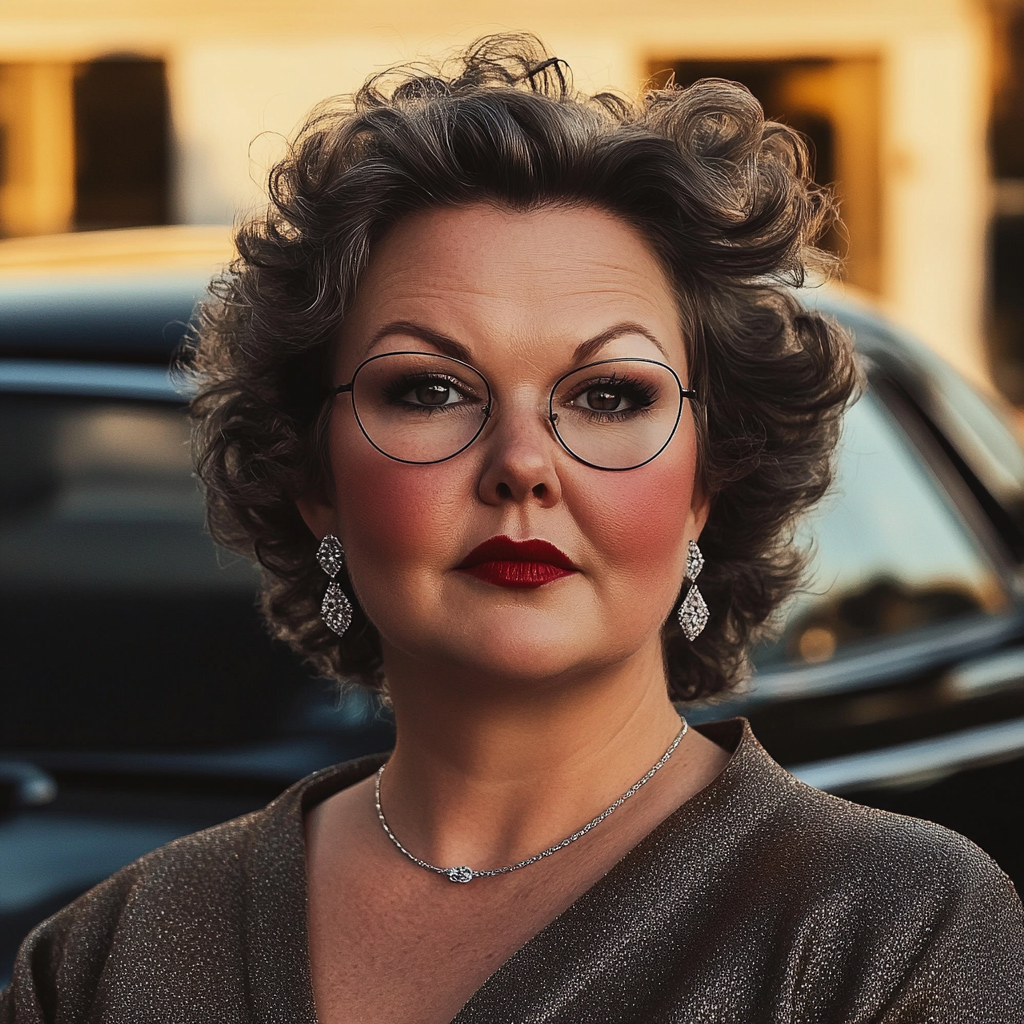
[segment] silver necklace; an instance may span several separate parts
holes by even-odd
[[[688,724],[681,715],[681,728],[666,751],[653,767],[607,808],[576,832],[538,854],[517,863],[493,869],[477,870],[464,866],[445,868],[438,867],[418,858],[404,847],[389,827],[382,809],[380,791],[381,781],[386,765],[382,765],[376,774],[375,799],[378,817],[384,831],[398,850],[419,867],[447,877],[452,882],[467,883],[476,878],[497,876],[521,869],[548,857],[571,844],[586,834],[605,819],[627,800],[635,794],[667,763],[688,730]]]

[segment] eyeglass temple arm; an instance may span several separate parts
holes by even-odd
[[[697,391],[690,389],[685,389],[681,388],[680,392],[683,398],[688,399],[692,401],[697,399]]]
[[[352,381],[347,384],[343,384],[333,388],[329,392],[330,395],[335,396],[339,394],[352,391],[353,383]]]

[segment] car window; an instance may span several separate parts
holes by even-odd
[[[918,384],[926,390],[915,398],[989,494],[1014,524],[1015,533],[1009,545],[1019,558],[1022,554],[1020,533],[1024,530],[1024,451],[1014,412],[998,394],[992,391],[982,393],[941,357],[912,336],[887,334],[855,320],[852,326],[859,346],[869,354],[894,350],[910,357],[917,371]]]
[[[47,587],[94,592],[105,590],[151,592],[181,589],[190,592],[253,592],[255,579],[247,561],[219,556],[203,531],[203,501],[192,474],[187,421],[181,409],[169,404],[62,400],[4,396],[0,420],[7,443],[2,465],[5,512],[0,530],[0,588],[22,592]]]
[[[801,302],[834,316],[855,335],[858,348],[870,358],[881,357],[884,363],[894,356],[916,378],[913,399],[933,422],[1009,521],[1010,534],[1002,537],[1018,560],[1024,558],[1024,451],[1022,435],[1016,415],[1009,405],[993,390],[980,391],[940,356],[914,337],[880,320],[875,314],[836,300],[828,291],[811,288],[800,291]]]
[[[813,554],[807,582],[783,609],[784,628],[777,642],[763,645],[754,655],[759,669],[778,663],[822,663],[866,641],[876,641],[970,615],[999,612],[1008,606],[1007,592],[981,546],[878,396],[869,391],[846,413],[834,487],[820,506],[799,526],[796,543],[811,547]]]
[[[1024,512],[1024,451],[1010,418],[1012,414],[997,396],[982,396],[958,373],[943,360],[930,351],[924,356],[931,372],[929,377],[945,415],[943,424],[953,435],[955,445],[982,482],[1004,507],[1019,514]]]
[[[130,747],[238,741],[275,734],[305,673],[283,645],[271,643],[255,609],[256,576],[248,561],[217,550],[204,530],[203,502],[191,470],[186,413],[177,404],[1,394],[0,403],[0,605],[5,639],[0,651],[0,744],[7,747],[80,745]]]

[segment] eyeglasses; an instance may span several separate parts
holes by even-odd
[[[357,421],[366,439],[385,456],[402,463],[431,464],[447,461],[464,451],[482,433],[493,412],[492,390],[482,374],[464,361],[436,354],[402,351],[372,356],[358,366],[350,382],[331,389],[331,396],[350,392]],[[677,374],[667,365],[648,359],[617,358],[592,363],[567,372],[554,383],[549,396],[547,418],[560,445],[576,460],[599,470],[622,471],[637,468],[657,457],[668,445],[680,421],[683,398],[694,400],[696,393],[683,387]]]

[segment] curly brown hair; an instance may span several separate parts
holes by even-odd
[[[489,36],[437,69],[400,68],[372,77],[351,99],[327,101],[315,109],[269,177],[270,208],[237,230],[238,255],[202,306],[192,362],[199,390],[193,402],[198,473],[206,488],[209,528],[219,544],[257,559],[262,568],[264,613],[272,629],[326,676],[383,684],[378,632],[359,607],[343,569],[339,580],[354,601],[354,623],[341,639],[324,626],[318,609],[328,581],[315,562],[316,541],[300,516],[294,498],[324,487],[330,475],[324,459],[325,394],[333,345],[374,246],[391,226],[414,210],[486,202],[519,211],[551,204],[600,207],[638,229],[659,257],[677,293],[696,404],[700,479],[712,508],[700,541],[707,562],[699,583],[711,611],[711,621],[696,642],[687,643],[673,614],[662,628],[671,695],[687,701],[723,692],[745,675],[748,648],[798,581],[807,556],[792,543],[795,519],[822,496],[831,480],[831,461],[843,411],[859,380],[850,342],[836,325],[803,308],[792,292],[812,266],[828,272],[832,259],[813,245],[834,214],[829,195],[812,182],[806,143],[790,127],[768,121],[750,91],[734,83],[709,78],[690,87],[649,90],[635,103],[608,93],[587,98],[573,90],[564,63],[550,56],[533,36]]]

